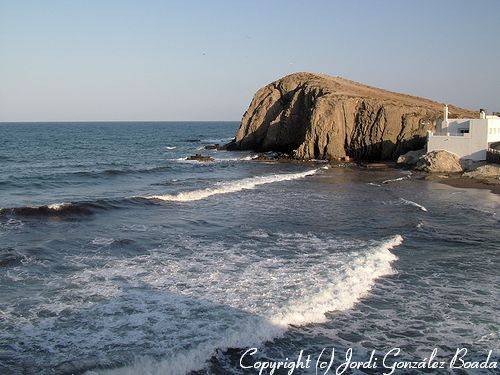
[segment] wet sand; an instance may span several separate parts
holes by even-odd
[[[432,174],[410,170],[418,178],[441,183],[458,188],[462,188],[485,189],[490,191],[495,194],[500,195],[500,180],[492,178],[486,179],[478,179],[466,177],[459,175]],[[360,168],[375,171],[403,170],[405,169],[399,167],[395,162],[378,162],[376,163],[364,163],[356,167]]]
[[[496,182],[492,181],[493,182],[488,182],[488,180],[479,180],[471,178],[466,177],[462,177],[458,176],[460,177],[436,178],[435,181],[438,182],[443,183],[453,187],[462,188],[485,189],[490,190],[494,194],[500,195],[500,181]]]

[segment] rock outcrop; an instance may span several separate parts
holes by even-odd
[[[194,154],[196,155],[192,155],[186,158],[186,160],[190,161],[209,162],[216,160],[212,157],[204,155],[198,154]]]
[[[433,151],[427,153],[419,159],[416,163],[414,169],[422,171],[432,173],[457,173],[463,171],[460,161],[459,157],[455,154],[444,150],[439,150]]]
[[[400,155],[410,150],[415,150],[423,147],[427,130],[433,130],[435,119],[441,115],[443,105],[429,100],[379,89],[337,77],[307,73],[295,73],[274,82],[258,90],[244,115],[234,141],[227,145],[228,150],[277,151],[287,153],[298,159],[341,159],[347,156],[359,159],[378,160],[396,159]],[[449,105],[450,116],[475,117],[475,113]]]
[[[398,157],[397,162],[397,164],[403,165],[408,167],[412,167],[416,165],[419,159],[426,154],[426,153],[425,149],[419,149],[421,150],[410,151]]]

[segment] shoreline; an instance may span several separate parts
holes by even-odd
[[[489,190],[492,194],[500,195],[500,180],[498,183],[494,183],[488,182],[484,180],[480,180],[472,178],[459,176],[458,177],[454,176],[447,177],[441,176],[428,176],[426,179],[430,181],[433,181],[445,184],[456,188],[469,189],[480,189]]]
[[[423,180],[445,184],[452,187],[464,189],[478,189],[489,190],[492,194],[500,195],[500,180],[491,178],[491,182],[486,179],[480,179],[452,174],[435,174],[423,172],[418,172]],[[396,163],[392,162],[382,163],[373,163],[372,169],[376,168],[380,169],[382,165],[387,169],[402,170],[406,170],[417,174],[417,172],[410,169],[402,168],[398,167]],[[367,164],[369,169],[371,163]],[[492,182],[497,181],[499,182]]]
[[[452,174],[437,173],[435,174],[417,171],[400,167],[397,163],[390,161],[386,162],[378,162],[356,163],[354,162],[348,163],[348,166],[357,169],[377,171],[385,170],[389,171],[391,170],[408,171],[419,175],[417,178],[433,182],[441,183],[452,187],[464,189],[476,189],[489,190],[492,194],[500,195],[500,180],[495,178],[481,179]],[[333,167],[344,167],[347,163],[329,163]]]
[[[500,195],[500,179],[490,178],[482,179],[464,176],[456,174],[436,173],[432,173],[417,171],[400,166],[395,161],[361,162],[352,161],[348,162],[337,161],[309,160],[301,160],[290,158],[276,158],[278,159],[256,160],[256,162],[267,163],[283,163],[324,164],[329,165],[333,168],[348,168],[369,171],[407,171],[417,175],[419,179],[445,184],[452,187],[464,189],[476,189],[489,190],[492,194]]]

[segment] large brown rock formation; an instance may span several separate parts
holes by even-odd
[[[299,159],[336,159],[348,156],[360,159],[393,159],[410,150],[414,150],[424,147],[427,130],[433,130],[435,121],[442,114],[443,104],[426,99],[392,92],[368,86],[338,77],[308,73],[295,73],[273,82],[258,90],[244,115],[235,140],[226,147],[231,150],[275,151],[288,153]],[[477,117],[476,113],[449,105],[450,117]]]

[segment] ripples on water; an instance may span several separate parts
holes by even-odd
[[[205,144],[226,142],[238,127],[236,123],[133,123],[125,124],[0,124],[0,291],[0,371],[7,373],[66,373],[92,370],[105,373],[185,373],[193,369],[206,373],[239,373],[240,348],[258,345],[261,358],[281,360],[296,357],[301,348],[317,356],[323,347],[335,347],[341,354],[352,346],[358,359],[365,360],[372,349],[382,353],[396,346],[403,348],[404,358],[416,360],[428,356],[435,346],[447,359],[456,347],[469,347],[472,357],[484,359],[486,350],[498,349],[499,245],[497,239],[499,199],[486,191],[460,190],[416,179],[410,174],[393,171],[370,171],[324,168],[323,164],[261,163],[250,161],[254,154],[202,150],[218,159],[213,163],[184,162],[186,156],[199,152]]]

